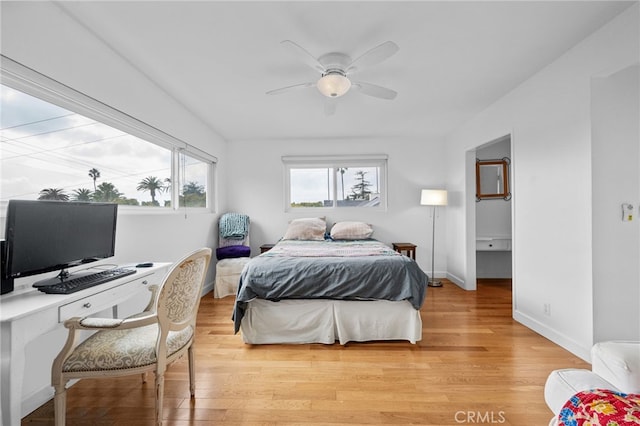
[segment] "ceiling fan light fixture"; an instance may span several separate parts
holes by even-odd
[[[317,87],[320,93],[327,97],[339,97],[345,94],[351,88],[351,82],[346,76],[344,72],[333,70],[329,70],[317,81]]]

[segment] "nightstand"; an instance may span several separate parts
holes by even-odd
[[[272,248],[273,248],[275,244],[264,244],[260,246],[261,253],[264,253],[268,251]]]
[[[392,246],[394,250],[400,253],[407,252],[407,256],[415,260],[416,252],[416,245],[411,243],[407,243],[403,242],[404,243],[395,242],[397,243],[392,243]]]

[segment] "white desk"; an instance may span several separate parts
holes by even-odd
[[[1,424],[5,426],[19,426],[21,422],[23,380],[25,371],[26,345],[30,342],[58,327],[67,319],[77,316],[82,317],[100,312],[141,294],[141,290],[151,284],[160,284],[171,263],[157,263],[148,268],[138,268],[136,273],[125,277],[68,295],[45,294],[33,288],[19,289],[0,297],[0,352],[1,356],[0,371],[0,382]]]

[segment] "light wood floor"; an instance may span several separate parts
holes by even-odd
[[[547,425],[551,415],[543,399],[543,388],[548,372],[558,368],[589,368],[588,364],[511,319],[511,291],[510,282],[487,280],[479,283],[477,292],[467,292],[446,281],[443,288],[430,288],[422,310],[423,340],[415,345],[403,342],[351,343],[347,345],[245,345],[239,335],[234,335],[230,317],[234,298],[214,299],[210,294],[203,298],[199,314],[196,345],[197,388],[195,401],[189,398],[186,359],[171,365],[166,376],[164,415],[166,425],[267,425],[416,424],[425,425],[498,424],[518,426]],[[80,381],[68,391],[67,425],[151,425],[153,421],[153,379],[142,385],[139,376],[117,379],[88,379]],[[23,424],[53,424],[53,409],[51,401],[23,419]]]

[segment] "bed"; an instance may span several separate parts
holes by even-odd
[[[322,220],[315,224],[318,232],[290,232],[297,221],[308,221],[312,219],[298,219],[293,221],[282,240],[268,251],[252,259],[244,268],[241,275],[233,315],[235,333],[241,331],[244,342],[249,344],[304,343],[345,344],[352,341],[404,340],[415,343],[421,339],[422,325],[419,310],[424,301],[428,279],[415,261],[396,252],[381,242],[371,238],[370,226],[359,222],[340,222],[331,229],[331,234],[325,235],[326,226]]]

